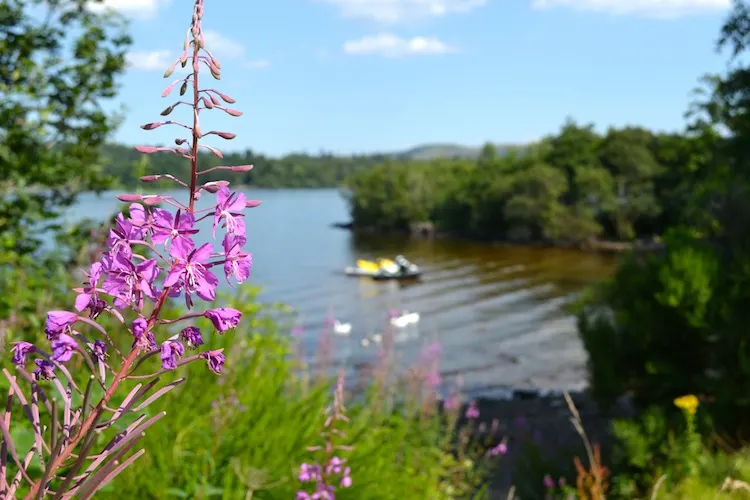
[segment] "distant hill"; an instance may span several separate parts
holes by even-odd
[[[481,147],[472,147],[455,144],[426,144],[392,155],[400,159],[409,160],[430,160],[438,158],[476,158],[481,151]],[[514,149],[522,148],[524,145],[514,144],[495,144],[499,155],[503,155]]]

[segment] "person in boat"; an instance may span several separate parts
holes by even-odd
[[[409,272],[411,267],[411,263],[404,257],[401,255],[399,255],[395,257],[395,261],[399,267],[399,272],[403,274]]]

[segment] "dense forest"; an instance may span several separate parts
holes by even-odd
[[[435,159],[422,161],[389,159],[372,168],[355,171],[346,182],[354,227],[381,231],[406,231],[429,226],[442,233],[477,239],[525,242],[579,243],[600,240],[631,241],[635,239],[658,237],[668,227],[688,222],[693,215],[690,203],[691,191],[707,174],[708,163],[701,160],[708,154],[706,133],[659,134],[637,127],[611,129],[604,135],[596,134],[593,125],[580,125],[569,119],[558,133],[526,147],[500,151],[493,145],[487,144],[476,158]]]

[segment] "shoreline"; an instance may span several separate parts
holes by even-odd
[[[524,241],[514,241],[492,240],[486,241],[487,244],[499,244],[516,247],[573,249],[585,252],[611,254],[619,254],[630,251],[654,252],[663,249],[664,245],[657,237],[650,239],[641,239],[630,242],[592,239],[588,241],[576,243],[566,242]],[[474,240],[436,231],[430,223],[420,224],[411,231],[404,231],[390,230],[384,231],[371,227],[356,227],[353,221],[348,222],[336,222],[329,224],[332,228],[349,231],[353,233],[376,235],[401,236],[418,239],[445,239],[450,238],[481,242],[480,240]]]

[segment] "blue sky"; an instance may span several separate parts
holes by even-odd
[[[238,118],[223,117],[218,110],[202,114],[202,127],[229,130],[239,134],[230,144],[218,139],[210,143],[231,150],[248,148],[275,156],[294,151],[348,153],[399,150],[426,143],[447,142],[478,146],[487,141],[515,143],[532,141],[557,130],[568,115],[581,122],[594,122],[599,129],[635,123],[659,130],[681,130],[691,91],[702,74],[724,70],[726,57],[714,52],[715,41],[731,0],[206,0],[204,26],[208,45],[222,62],[222,80],[210,85],[233,96],[244,115]],[[161,74],[179,54],[191,14],[191,0],[105,0],[133,20],[134,44],[119,100],[127,106],[126,118],[115,138],[129,144],[168,142],[178,130],[145,132],[138,125],[159,119],[159,112],[174,99],[159,97],[167,82]]]

